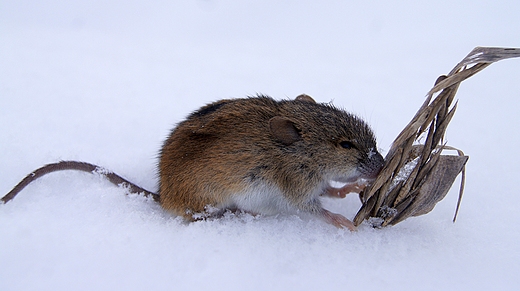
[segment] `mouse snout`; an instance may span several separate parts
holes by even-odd
[[[370,151],[366,159],[361,164],[359,169],[365,179],[375,179],[383,167],[385,162],[384,159],[380,153],[374,149],[374,150]]]

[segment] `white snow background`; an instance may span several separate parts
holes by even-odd
[[[192,111],[209,102],[224,98],[235,98],[262,93],[284,100],[305,92],[320,102],[331,102],[362,117],[374,128],[383,156],[396,136],[413,116],[438,75],[445,74],[476,46],[520,47],[519,1],[124,1],[4,0],[0,4],[0,196],[6,193],[27,174],[46,163],[72,159],[91,162],[107,168],[155,192],[157,154],[169,131]],[[154,201],[135,195],[125,195],[125,191],[94,175],[70,171],[51,174],[26,187],[14,200],[0,207],[0,290],[353,290],[518,290],[520,281],[520,196],[517,189],[520,173],[518,151],[520,147],[518,98],[520,94],[520,58],[497,62],[462,84],[458,92],[459,108],[447,131],[448,144],[463,149],[469,156],[466,190],[457,223],[451,223],[457,198],[457,187],[429,214],[381,230],[362,225],[355,234],[312,218],[286,215],[254,217],[246,214],[187,224],[162,210]],[[343,200],[326,201],[329,208],[352,219],[359,206],[358,199],[353,195]]]

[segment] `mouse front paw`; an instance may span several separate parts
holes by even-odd
[[[327,187],[322,195],[323,196],[331,197],[336,198],[345,198],[347,194],[352,193],[358,193],[358,194],[365,189],[366,185],[365,183],[360,183],[356,182],[354,183],[346,184],[346,185],[340,188],[336,188],[331,186]]]

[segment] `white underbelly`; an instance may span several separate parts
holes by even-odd
[[[262,184],[260,185],[252,186],[241,192],[232,195],[229,202],[229,206],[234,206],[239,209],[245,211],[259,214],[272,215],[280,213],[296,213],[298,210],[282,193],[278,187]]]

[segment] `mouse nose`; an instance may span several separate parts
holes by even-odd
[[[360,171],[366,179],[375,179],[383,167],[385,163],[384,159],[380,153],[374,150],[369,153],[368,156],[365,161],[361,164]]]

